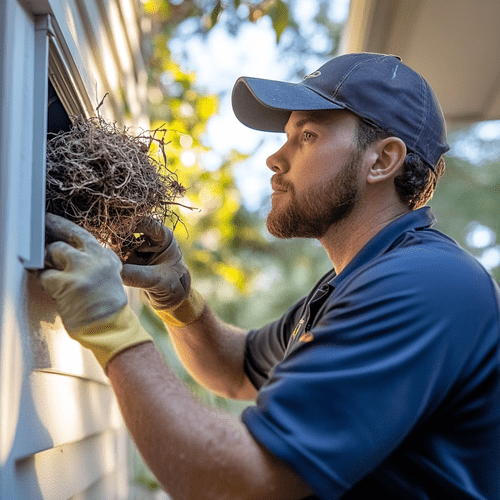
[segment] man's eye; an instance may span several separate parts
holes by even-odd
[[[303,135],[304,141],[309,141],[313,137],[311,133],[309,132],[304,132]]]

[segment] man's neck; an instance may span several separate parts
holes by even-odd
[[[337,274],[339,274],[365,245],[369,241],[386,226],[399,217],[409,212],[409,209],[399,203],[384,207],[383,209],[376,211],[366,209],[359,207],[346,219],[335,225],[332,225],[324,236],[319,240],[327,252]]]

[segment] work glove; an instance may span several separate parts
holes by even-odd
[[[64,218],[51,214],[46,215],[46,233],[47,243],[45,257],[45,268],[39,274],[41,286],[52,296],[67,332],[84,346],[91,349],[104,369],[111,358],[128,347],[152,340],[140,325],[137,318],[130,308],[120,275],[122,265],[117,255],[112,251],[101,246],[90,233]]]
[[[200,317],[204,307],[204,300],[191,286],[191,276],[182,256],[180,249],[172,231],[153,218],[147,218],[138,225],[136,232],[142,234],[143,242],[138,248],[130,253],[122,269],[121,275],[123,282],[126,286],[141,288],[145,291],[153,308],[167,325],[180,327],[188,325],[194,322]]]

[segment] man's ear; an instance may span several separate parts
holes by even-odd
[[[374,143],[371,147],[373,161],[367,173],[367,182],[371,184],[382,182],[395,177],[399,172],[404,162],[407,152],[405,143],[400,139],[396,137],[389,137]]]

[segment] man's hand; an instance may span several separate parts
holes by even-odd
[[[91,349],[103,367],[114,355],[128,347],[151,340],[150,336],[141,328],[135,315],[127,305],[128,301],[120,276],[122,265],[118,257],[113,251],[103,248],[90,233],[64,218],[51,214],[46,215],[46,231],[48,244],[46,248],[45,267],[39,274],[41,286],[49,293],[56,302],[56,307],[69,334],[83,345]]]
[[[46,214],[46,231],[48,243],[45,256],[45,269],[40,274],[41,285],[55,300],[64,325],[69,334],[81,327],[115,314],[127,304],[128,300],[120,278],[121,263],[118,257],[113,251],[103,248],[92,235],[72,222],[52,214]]]
[[[132,252],[122,270],[122,278],[124,285],[141,288],[145,290],[152,305],[155,310],[173,309],[184,301],[188,296],[190,290],[191,280],[189,271],[185,264],[180,250],[172,231],[154,219],[150,218],[144,221],[137,227],[136,232],[144,234],[144,241],[138,249]]]

